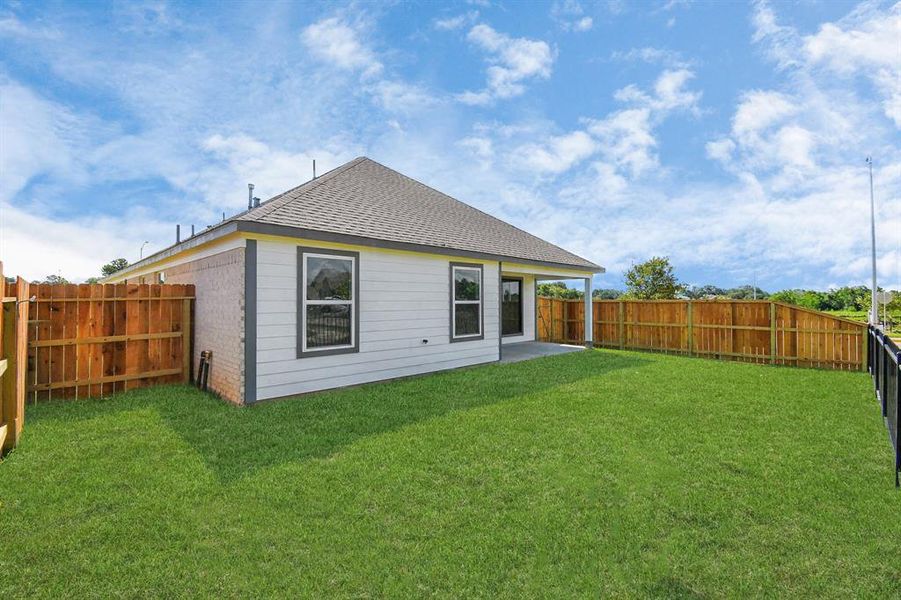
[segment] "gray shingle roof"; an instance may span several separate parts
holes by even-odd
[[[277,196],[255,208],[236,216],[235,220],[351,236],[396,243],[457,250],[512,259],[555,264],[596,271],[603,269],[595,264],[365,157],[360,157],[302,185]]]

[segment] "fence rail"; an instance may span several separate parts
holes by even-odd
[[[739,361],[846,370],[865,370],[867,362],[866,325],[827,314],[777,302],[728,300],[693,301],[685,300],[594,300],[592,304],[593,341],[595,346],[656,351]],[[539,297],[538,302],[538,340],[565,343],[583,343],[585,310],[583,301]]]
[[[54,398],[80,398],[104,395],[153,384],[189,381],[191,376],[192,315],[194,296],[194,285],[99,284],[61,285],[36,284],[29,287],[35,299],[31,304],[32,319],[28,321],[28,359],[27,382],[28,398],[32,401]]]
[[[899,475],[901,468],[901,439],[898,434],[901,429],[901,386],[898,381],[901,376],[901,349],[890,337],[878,328],[869,325],[867,338],[868,352],[868,370],[872,376],[877,398],[881,406],[882,414],[885,420],[895,457],[895,481],[896,487],[900,486]]]

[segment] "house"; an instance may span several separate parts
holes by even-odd
[[[213,351],[209,386],[227,400],[243,404],[313,391],[498,361],[506,344],[536,340],[536,281],[582,278],[589,300],[592,276],[603,268],[362,156],[146,258],[109,277],[108,282],[147,283],[193,283],[196,287],[194,365],[201,350]],[[588,326],[584,337],[589,345],[593,336]]]

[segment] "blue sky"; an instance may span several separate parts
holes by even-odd
[[[149,253],[173,242],[175,223],[203,227],[245,207],[248,181],[264,199],[309,178],[314,157],[321,172],[363,154],[608,267],[594,285],[622,288],[622,270],[653,255],[669,255],[684,282],[729,286],[756,282],[766,289],[867,283],[869,268],[867,153],[875,155],[880,277],[887,286],[901,287],[901,4],[805,1],[794,4],[699,2],[569,2],[241,3],[73,3],[1,2],[0,11],[0,250],[6,272],[35,278],[58,272],[75,281],[96,274],[101,264],[119,255],[135,261],[143,240]]]

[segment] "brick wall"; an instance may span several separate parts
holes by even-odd
[[[195,378],[201,350],[213,350],[209,384],[212,390],[229,401],[238,404],[243,403],[244,383],[243,359],[244,353],[244,248],[238,248],[169,268],[163,271],[166,283],[179,284],[195,284],[196,290],[194,329],[194,362]],[[155,279],[159,273],[152,273]]]

